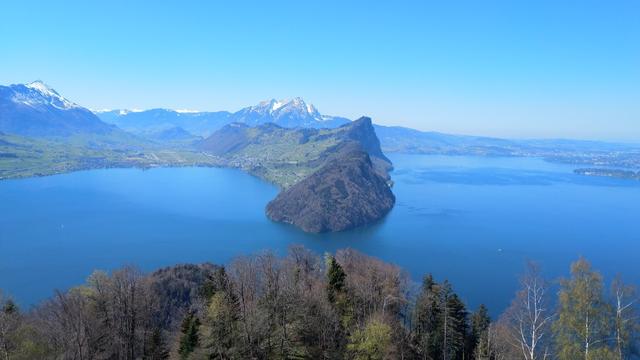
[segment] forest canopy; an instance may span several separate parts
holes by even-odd
[[[0,295],[0,359],[370,359],[475,359],[479,360],[500,359],[633,359],[637,354],[639,324],[635,289],[616,278],[607,289],[601,275],[583,258],[571,265],[571,277],[561,280],[557,295],[550,292],[549,282],[535,264],[528,264],[510,307],[496,319],[491,318],[485,305],[469,310],[450,282],[426,274],[419,284],[414,283],[403,269],[351,249],[321,256],[299,246],[292,246],[286,256],[280,257],[268,252],[237,258],[225,266],[209,264],[172,266],[147,274],[129,266],[109,273],[96,271],[80,286],[58,293],[37,306],[23,311],[10,297]]]

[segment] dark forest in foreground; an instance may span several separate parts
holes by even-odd
[[[9,359],[456,359],[563,359],[634,359],[638,343],[637,299],[633,288],[616,279],[608,288],[586,260],[580,259],[571,266],[571,278],[561,280],[558,294],[553,293],[534,264],[528,265],[512,304],[498,319],[492,320],[486,308],[468,309],[449,283],[426,275],[421,284],[414,284],[401,268],[349,249],[321,257],[302,247],[292,247],[287,256],[280,258],[270,253],[237,258],[226,267],[211,264],[174,266],[146,274],[128,267],[110,273],[94,272],[84,285],[61,292],[29,311],[24,311],[8,298],[0,296],[0,359]],[[491,284],[487,282],[487,297],[491,296]]]

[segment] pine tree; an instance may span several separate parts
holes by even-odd
[[[144,358],[148,360],[164,360],[169,358],[169,352],[166,345],[162,333],[162,329],[156,328],[151,335],[149,342],[147,354]]]
[[[328,298],[331,303],[335,303],[336,301],[337,294],[342,292],[344,290],[346,275],[342,267],[336,260],[334,256],[329,256],[328,260],[327,279],[328,280],[327,289]]]
[[[239,335],[236,330],[236,323],[238,319],[238,314],[237,303],[233,295],[223,291],[217,291],[211,298],[207,310],[207,315],[204,321],[204,326],[206,329],[206,338],[202,340],[208,352],[210,359],[227,359],[234,358],[236,354],[236,340]]]
[[[14,301],[12,299],[8,299],[4,304],[1,310],[4,314],[9,315],[13,315],[17,313],[18,313],[18,308]]]
[[[185,317],[181,325],[181,333],[178,352],[181,359],[186,360],[189,356],[198,347],[199,343],[199,332],[200,322],[197,316],[193,312],[189,312]]]
[[[446,307],[449,314],[448,319],[449,319],[448,344],[447,354],[449,355],[449,359],[465,359],[471,354],[466,354],[466,350],[465,346],[468,328],[467,323],[467,312],[465,306],[456,293],[453,293],[449,298]]]
[[[474,354],[475,360],[484,360],[489,359],[489,355],[488,332],[491,321],[489,316],[487,307],[482,304],[477,311],[472,314],[471,319],[471,330],[468,341],[466,354]]]
[[[434,359],[438,358],[440,345],[438,333],[438,321],[440,317],[439,290],[438,284],[434,280],[430,273],[423,280],[422,288],[415,305],[413,317],[413,340],[415,349],[421,359]]]

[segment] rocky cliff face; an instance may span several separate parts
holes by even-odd
[[[271,220],[292,224],[307,232],[317,233],[347,230],[374,222],[384,217],[391,209],[395,202],[395,198],[386,180],[376,170],[368,154],[355,144],[348,144],[343,147],[326,164],[313,174],[289,188],[283,191],[272,201],[267,205],[266,212]]]
[[[390,177],[388,173],[392,170],[392,163],[383,153],[381,149],[381,145],[374,128],[371,119],[367,117],[362,117],[350,124],[344,125],[338,130],[343,130],[341,135],[344,141],[355,142],[369,155],[376,171],[376,172],[386,180],[389,181]]]

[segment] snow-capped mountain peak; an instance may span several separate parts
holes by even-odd
[[[250,107],[250,110],[253,111],[264,114],[284,113],[295,112],[312,116],[317,114],[317,109],[311,104],[307,104],[301,97],[297,97],[290,99],[282,99],[278,100],[274,99],[262,101],[255,106]]]
[[[52,96],[60,96],[56,91],[40,80],[37,80],[32,82],[25,85],[27,87],[31,89],[36,90],[40,92],[45,95]]]
[[[59,94],[53,89],[40,80],[38,80],[25,85],[22,89],[18,86],[14,86],[13,88],[15,92],[13,99],[15,102],[24,104],[33,107],[43,105],[50,105],[61,110],[80,108],[80,106],[68,100]],[[25,92],[20,90],[27,88]]]
[[[80,134],[106,134],[120,131],[102,121],[88,109],[71,102],[40,80],[26,84],[14,84],[7,86],[0,85],[0,131],[18,135],[42,137],[61,136],[65,137]]]
[[[256,105],[242,109],[231,116],[233,121],[242,122],[252,125],[267,123],[271,122],[284,127],[336,127],[350,121],[344,118],[323,115],[311,104],[306,102],[300,97],[293,97],[295,98],[277,100],[273,99],[262,101]]]

